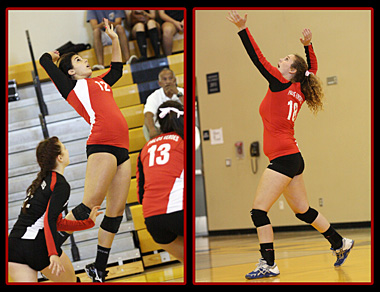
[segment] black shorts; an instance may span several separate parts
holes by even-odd
[[[87,145],[86,148],[87,159],[91,154],[103,152],[109,153],[115,156],[117,160],[117,164],[118,166],[126,161],[130,158],[128,149],[118,147],[109,145],[102,145],[95,144],[91,145]]]
[[[302,153],[296,153],[294,154],[287,155],[279,157],[278,157],[270,161],[268,168],[278,172],[287,176],[293,179],[296,175],[300,175],[303,171],[305,166],[303,158],[301,154]]]
[[[149,233],[150,233],[154,240],[156,242],[160,244],[168,244],[175,240],[179,236],[183,236],[184,232],[184,215],[183,211],[179,211],[171,213],[153,216],[145,218],[145,224]]]
[[[36,238],[32,240],[30,239],[24,239],[12,237],[8,237],[8,261],[27,265],[36,271],[40,271],[44,269],[50,265],[50,261],[46,244],[44,232],[40,230]],[[62,249],[57,247],[58,256],[62,256]]]

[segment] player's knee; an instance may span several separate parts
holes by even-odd
[[[267,212],[257,209],[253,209],[250,211],[252,220],[256,228],[270,224],[272,224],[271,223],[268,216],[267,217]]]
[[[318,211],[310,207],[309,208],[306,212],[301,214],[302,213],[295,214],[296,217],[302,221],[303,221],[310,224],[314,222],[318,215]]]
[[[100,227],[104,230],[108,232],[116,234],[118,231],[123,218],[123,216],[113,217],[109,217],[105,215],[101,223]]]
[[[81,203],[72,210],[72,214],[73,214],[76,220],[83,220],[88,219],[91,212],[91,209],[82,203]]]

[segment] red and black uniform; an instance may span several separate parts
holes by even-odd
[[[294,134],[294,124],[300,109],[305,100],[305,98],[301,90],[301,85],[298,81],[294,83],[284,78],[278,68],[271,65],[264,56],[247,28],[238,33],[249,56],[254,64],[269,84],[268,90],[260,106],[259,110],[264,126],[264,152],[271,162],[280,157],[296,154],[300,152]],[[308,71],[316,75],[317,67],[317,60],[312,45],[304,47],[308,64]]]
[[[29,200],[26,209],[26,213],[20,212],[19,216],[9,236],[9,262],[14,262],[23,264],[27,264],[36,271],[40,271],[50,265],[49,256],[56,255],[61,256],[62,251],[58,241],[58,231],[71,231],[84,230],[92,227],[96,224],[89,218],[85,220],[74,221],[63,219],[61,214],[68,202],[70,194],[70,186],[64,177],[57,172],[51,171],[44,179],[33,195]]]
[[[67,101],[91,126],[91,131],[87,141],[87,146],[95,146],[93,147],[87,147],[87,156],[96,152],[108,152],[114,154],[118,161],[118,165],[129,159],[128,151],[129,147],[129,129],[126,121],[114,99],[111,87],[118,81],[122,75],[123,66],[121,62],[111,62],[111,68],[105,73],[97,77],[77,80],[71,80],[52,62],[52,58],[50,54],[46,53],[40,57],[40,63],[47,73],[61,94]],[[121,149],[125,149],[127,154],[117,151]]]
[[[156,242],[165,244],[171,242],[179,235],[183,235],[183,212],[184,190],[184,142],[182,138],[174,132],[162,134],[152,139],[143,147],[138,158],[136,177],[137,181],[138,201],[142,204],[145,221],[148,230]]]

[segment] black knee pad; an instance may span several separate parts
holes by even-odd
[[[267,215],[267,212],[263,211],[264,210],[253,209],[250,211],[252,220],[256,228],[270,224],[272,224],[271,223]]]
[[[316,219],[318,215],[318,211],[310,207],[309,208],[305,213],[301,214],[299,213],[295,215],[297,218],[309,224],[313,223],[315,219]]]
[[[72,210],[72,212],[76,220],[83,220],[88,219],[91,212],[91,209],[82,203],[81,203]]]
[[[105,215],[102,221],[100,226],[103,230],[116,234],[118,231],[123,218],[123,216],[113,217],[109,217]]]

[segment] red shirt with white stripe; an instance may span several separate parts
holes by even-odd
[[[159,136],[150,140],[142,149],[138,158],[136,175],[137,183],[138,200],[143,206],[144,219],[152,216],[165,214],[183,210],[184,190],[184,143],[182,138],[174,132],[159,135]]]
[[[87,143],[89,145],[95,144],[110,145],[127,149],[129,149],[129,131],[127,123],[119,108],[114,100],[111,87],[101,78],[109,72],[94,78],[89,78],[78,80],[74,88],[69,94],[67,98],[68,103],[91,125],[91,131]]]
[[[111,69],[98,77],[73,80],[69,78],[52,62],[52,58],[50,54],[46,53],[40,57],[40,63],[54,83],[60,93],[68,102],[91,126],[91,131],[87,141],[87,145],[99,144],[104,145],[109,145],[129,149],[129,129],[126,121],[114,99],[111,87],[122,75],[123,66],[121,62],[111,62]]]
[[[259,110],[264,126],[264,152],[270,161],[278,157],[293,154],[300,152],[298,145],[294,136],[294,124],[300,109],[305,99],[304,95],[301,91],[301,84],[298,82],[293,83],[283,77],[280,71],[266,60],[254,39],[247,28],[238,33],[249,56],[256,67],[263,76],[269,83],[269,88],[260,106]],[[312,45],[304,47],[308,65],[309,72],[316,74],[318,66],[317,61]]]

